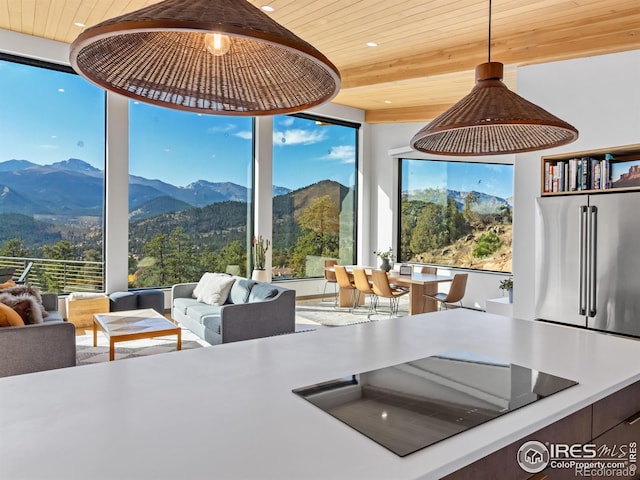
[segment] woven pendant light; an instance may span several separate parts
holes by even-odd
[[[489,62],[476,66],[476,84],[470,93],[419,131],[411,140],[411,147],[421,152],[444,155],[471,156],[518,153],[555,147],[573,142],[578,138],[578,132],[576,128],[509,90],[503,82],[503,63],[490,61],[491,30],[491,0],[489,6]]]
[[[331,100],[340,90],[340,75],[336,67],[321,53],[245,0],[168,0],[103,22],[85,30],[71,45],[70,60],[73,69],[90,81],[106,89],[137,100],[165,107],[207,114],[248,116],[282,114],[304,110]]]

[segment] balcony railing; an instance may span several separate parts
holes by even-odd
[[[40,291],[53,292],[61,294],[73,292],[104,292],[104,263],[100,262],[46,259],[41,258],[11,257],[0,256],[0,267],[16,267],[15,277],[19,277],[22,272],[29,263],[34,262],[25,281],[34,286]]]

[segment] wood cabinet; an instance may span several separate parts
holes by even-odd
[[[640,144],[631,145],[595,150],[575,152],[541,157],[541,196],[595,193],[605,193],[611,191],[625,191],[640,190]]]
[[[640,382],[636,383],[593,404],[593,442],[598,448],[604,446],[611,448],[627,448],[632,442],[636,442],[636,450],[640,441]],[[590,477],[594,480],[611,479],[611,475],[597,476]],[[618,450],[620,455],[626,455],[626,451]],[[633,478],[638,478],[634,474]]]
[[[575,444],[593,443],[598,447],[605,445],[609,447],[627,445],[631,442],[640,442],[640,420],[633,422],[640,412],[640,381],[629,386],[591,405],[509,445],[445,477],[444,480],[487,480],[499,478],[518,480],[543,479],[551,480],[558,479],[575,478],[574,470],[570,469],[548,468],[538,474],[533,475],[522,470],[517,461],[517,451],[526,441],[535,440],[541,442]]]
[[[640,411],[640,382],[637,382],[593,404],[593,438],[600,436],[608,430],[626,421],[635,414]],[[640,420],[636,422],[640,427]],[[640,442],[640,436],[636,439]]]

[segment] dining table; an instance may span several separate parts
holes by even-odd
[[[413,315],[417,314],[437,311],[437,301],[423,295],[435,295],[438,291],[438,284],[444,282],[451,282],[454,278],[447,275],[429,274],[414,272],[409,275],[401,275],[396,271],[390,271],[388,274],[390,284],[400,286],[409,287],[410,291],[409,295],[410,299],[409,306],[409,315]]]
[[[424,295],[435,295],[438,291],[438,283],[451,282],[454,278],[448,275],[428,274],[417,272],[413,272],[410,274],[401,274],[397,271],[392,270],[388,272],[389,283],[392,285],[404,287],[409,287],[409,315],[412,315],[437,311],[437,301],[428,297],[424,297]],[[338,293],[338,305],[341,307],[351,307],[353,301],[352,290],[347,288],[339,288]],[[346,266],[347,273],[351,275],[354,268],[364,268],[368,277],[371,277],[371,273],[376,267],[364,266],[352,266]],[[334,271],[333,265],[325,268],[330,271]],[[360,304],[364,301],[364,295],[360,295]]]

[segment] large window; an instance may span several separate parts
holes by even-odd
[[[323,273],[323,259],[336,259],[343,264],[354,264],[355,256],[357,141],[358,125],[340,123],[330,120],[303,115],[276,116],[274,120],[273,143],[273,189],[274,193],[273,214],[273,279],[290,278],[321,277]]]
[[[103,291],[103,229],[105,140],[105,93],[75,74],[68,68],[0,55],[0,225],[0,267],[14,267],[18,276],[26,265],[32,265],[27,281],[44,290],[59,292],[90,290]]]
[[[399,261],[504,272],[511,272],[511,265],[513,165],[446,161],[402,159],[400,163],[400,199],[401,213],[399,225],[400,250]]]
[[[166,286],[180,282],[197,281],[204,271],[227,272],[246,275],[250,236],[247,228],[250,221],[253,154],[253,124],[251,118],[236,118],[202,115],[157,107],[131,101],[130,109],[129,250],[129,286],[135,287]]]

